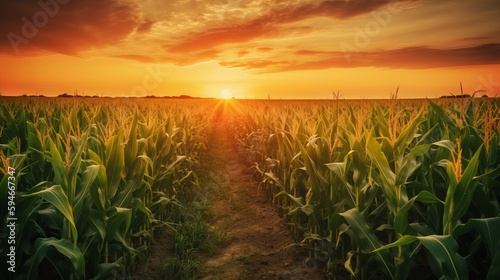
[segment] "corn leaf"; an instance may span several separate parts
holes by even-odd
[[[116,235],[120,226],[124,226],[126,232],[130,226],[132,217],[132,210],[125,208],[114,208],[112,213],[110,217],[106,221],[106,233],[105,242],[111,241]]]
[[[121,129],[118,135],[114,136],[110,139],[106,149],[107,158],[106,163],[106,172],[108,185],[106,187],[106,199],[112,199],[115,195],[118,190],[122,177],[121,175],[124,167],[124,150],[122,146],[122,134]]]
[[[427,249],[431,258],[428,263],[440,270],[434,272],[438,274],[436,276],[442,279],[468,279],[468,271],[466,262],[464,258],[458,254],[458,244],[452,236],[447,235],[445,236],[439,235],[419,236],[405,235],[394,242],[378,248],[372,252],[378,252],[388,250],[386,249],[407,245],[419,240],[423,246]]]
[[[445,200],[443,220],[443,232],[445,235],[452,234],[454,229],[463,215],[465,215],[474,195],[475,188],[478,182],[478,178],[475,178],[478,169],[479,161],[479,157],[482,149],[481,148],[476,151],[463,173],[459,182],[456,182],[456,175],[451,165],[453,163],[448,163],[447,172],[449,177],[450,183]]]
[[[382,246],[380,241],[375,235],[363,216],[357,209],[354,208],[338,214],[345,218],[347,222],[354,232],[357,240],[358,247],[363,250],[370,252],[375,252],[375,255],[376,259],[380,264],[383,271],[389,275],[391,279],[394,279],[394,265],[391,263],[389,253],[386,251],[381,250],[375,251],[378,248]]]
[[[497,252],[494,257],[487,274],[486,279],[487,280],[496,280],[500,278],[500,252]]]
[[[409,212],[413,206],[414,202],[417,200],[428,204],[433,203],[445,203],[440,200],[433,194],[427,191],[422,191],[416,196],[409,200],[398,212],[395,216],[394,227],[397,233],[404,233],[408,224],[407,217]]]
[[[46,258],[47,252],[51,246],[54,248],[60,253],[68,259],[75,274],[78,278],[83,278],[85,273],[85,261],[83,255],[78,247],[65,239],[57,239],[52,237],[50,238],[39,238],[35,241],[34,246],[35,250],[33,254],[26,262],[23,267],[23,279],[38,279],[38,272],[40,263]],[[69,275],[61,275],[65,278],[69,278]]]
[[[66,219],[70,222],[72,235],[74,239],[75,244],[78,239],[78,235],[75,223],[72,206],[70,205],[67,197],[60,185],[55,185],[50,188],[33,193],[24,195],[24,197],[34,197],[38,196],[45,200],[54,206],[57,210],[63,214]]]

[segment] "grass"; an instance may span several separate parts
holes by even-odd
[[[172,222],[177,225],[172,233],[174,257],[167,260],[163,266],[161,273],[164,279],[180,279],[184,280],[197,279],[199,269],[202,264],[202,255],[211,255],[215,253],[218,247],[228,243],[231,237],[223,227],[213,227],[207,222],[214,213],[212,207],[209,206],[207,198],[203,196],[197,200],[178,208],[174,216],[175,218]]]

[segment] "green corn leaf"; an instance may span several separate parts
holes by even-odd
[[[119,258],[118,260],[112,263],[102,263],[98,264],[96,271],[96,274],[89,280],[102,280],[113,279],[117,279],[117,271],[122,270],[123,266],[123,258]]]
[[[97,187],[90,187],[90,193],[91,197],[94,203],[97,207],[101,216],[105,217],[106,199],[103,193],[108,185],[107,174],[105,166],[102,162],[98,155],[93,151],[89,149],[88,152],[89,156],[94,163],[96,163],[99,167],[98,173],[95,182]]]
[[[130,226],[132,217],[132,210],[125,208],[120,208],[116,207],[118,208],[114,208],[114,212],[106,221],[106,233],[105,242],[110,242],[117,234],[119,227],[123,225],[126,232]]]
[[[370,252],[374,251],[382,246],[380,241],[375,235],[363,216],[357,209],[354,208],[339,214],[340,215],[345,218],[347,222],[354,232],[356,237],[357,241],[358,248]],[[389,253],[386,251],[380,250],[375,252],[376,259],[379,263],[381,265],[381,269],[390,276],[391,279],[394,279],[394,266],[391,262]]]
[[[76,183],[79,172],[80,174],[80,170],[82,159],[82,154],[86,149],[88,136],[90,131],[90,126],[86,131],[81,137],[81,141],[77,141],[73,136],[71,138],[75,144],[73,146],[77,146],[75,153],[71,155],[71,162],[68,170],[67,177],[68,188],[67,193],[69,201],[72,205],[74,199],[76,195],[77,190]]]
[[[450,151],[454,151],[455,147],[455,144],[449,140],[442,140],[432,143],[432,145],[433,145],[444,148]]]
[[[113,200],[113,205],[117,207],[130,207],[134,191],[140,189],[142,185],[143,187],[143,179],[144,175],[145,165],[142,165],[137,174],[135,178],[131,178],[125,181],[125,185],[124,186],[119,193],[116,194],[115,200]]]
[[[418,237],[420,241],[429,252],[428,256],[431,256],[427,262],[437,265],[440,269],[440,275],[435,275],[447,279],[468,279],[468,269],[467,264],[464,258],[458,254],[458,245],[452,236],[448,236],[430,235],[432,236]]]
[[[498,253],[500,252],[500,217],[493,217],[495,218],[472,219],[471,220],[475,227],[478,231],[482,238],[492,258]]]
[[[108,184],[106,187],[106,199],[112,199],[115,195],[122,179],[122,173],[124,166],[124,150],[122,146],[122,130],[116,135],[111,138],[106,148],[106,156],[107,154],[106,163],[106,172]]]
[[[103,243],[104,245],[104,241],[106,238],[106,225],[103,218],[100,215],[97,211],[93,210],[94,211],[91,210],[89,214],[89,218],[90,224],[94,231],[95,232],[100,236],[102,242],[101,243],[101,247]],[[98,250],[101,251],[102,247]]]
[[[419,236],[407,235],[403,236],[393,243],[382,246],[373,251],[373,253],[388,250],[386,249],[407,245],[419,240],[423,246],[427,249],[431,258],[428,260],[430,265],[438,269],[435,273],[442,279],[468,279],[468,271],[467,264],[464,258],[458,254],[458,245],[454,238],[448,235],[444,236],[439,235]]]
[[[445,200],[445,203],[443,219],[443,233],[447,235],[452,234],[454,229],[458,224],[459,220],[465,215],[474,195],[475,188],[478,182],[479,177],[475,177],[477,173],[479,162],[479,157],[482,149],[482,145],[476,152],[470,161],[463,173],[459,183],[456,182],[454,170],[451,166],[452,163],[448,163],[447,171],[450,182]]]
[[[174,172],[176,168],[182,164],[186,159],[186,156],[177,156],[174,162],[171,163],[166,167],[165,172],[166,174],[170,174]]]
[[[68,259],[76,276],[83,279],[85,272],[85,260],[83,255],[78,247],[65,239],[56,239],[52,237],[50,238],[39,238],[35,241],[34,246],[35,250],[33,254],[26,262],[23,267],[23,279],[38,279],[38,274],[39,266],[43,259],[45,259],[48,251],[50,247],[53,247],[60,253]],[[69,280],[70,275],[61,275]]]
[[[23,239],[26,235],[30,239],[29,233],[34,229],[30,227],[33,215],[36,215],[40,208],[43,202],[42,200],[35,196],[25,197],[27,196],[19,195],[16,200],[16,210],[17,225],[18,223],[17,230],[16,243],[20,245],[19,249],[33,246],[28,241],[24,241]],[[5,207],[6,211],[8,209]]]
[[[354,192],[353,187],[346,179],[345,173],[346,163],[344,162],[336,162],[334,163],[329,163],[325,164],[339,179],[342,184],[342,185],[347,191],[349,201],[352,206],[356,206],[356,195]]]
[[[500,250],[500,239],[498,238],[500,235],[500,217],[491,217],[493,218],[488,218],[468,219],[467,223],[458,225],[453,232],[453,237],[457,238],[472,230],[477,230],[483,241],[488,251],[490,257],[493,258]]]
[[[497,252],[494,257],[487,274],[486,280],[495,280],[500,279],[500,252]]]
[[[304,213],[309,216],[310,215],[314,212],[314,205],[304,203],[304,198],[300,197],[295,197],[284,190],[282,191],[281,191],[273,197],[277,197],[283,195],[287,195],[296,206],[297,207],[291,210],[290,210],[288,214],[290,214],[294,213],[299,209]]]
[[[40,222],[41,224],[59,232],[63,232],[63,224],[57,211],[54,207],[47,207],[41,209],[37,211],[38,216],[39,214]]]
[[[57,146],[49,137],[48,142],[48,143],[50,151],[50,157],[47,158],[51,161],[54,172],[54,182],[57,184],[61,185],[66,192],[67,190],[67,184],[68,186],[67,177],[67,170],[66,170],[64,162]]]
[[[394,143],[394,148],[398,157],[403,155],[403,153],[410,143],[412,142],[416,135],[418,130],[418,125],[420,124],[422,116],[422,112],[420,112],[418,116],[402,131],[396,140],[395,145]]]
[[[0,170],[0,176],[2,176],[0,180],[0,205],[3,205],[0,208],[0,220],[7,216],[7,206],[8,190],[9,192],[8,186],[9,178],[8,180],[9,175],[3,174]],[[7,158],[10,167],[15,168],[16,172],[15,178],[16,182],[18,181],[21,176],[22,172],[20,172],[24,162],[27,157],[27,154],[13,154]],[[18,183],[16,186],[16,192],[20,191]],[[3,169],[9,170],[7,166],[0,166]],[[4,165],[2,161],[0,161],[0,165]],[[19,212],[15,214],[19,216]]]
[[[133,201],[133,205],[136,209],[140,211],[149,217],[152,217],[153,215],[151,211],[144,203],[140,198],[134,198]]]
[[[428,204],[433,203],[445,203],[440,200],[433,194],[427,191],[421,191],[418,195],[409,200],[398,212],[395,216],[394,227],[397,233],[404,233],[408,224],[407,217],[409,212],[413,206],[414,202],[417,200]]]
[[[406,245],[410,244],[418,240],[418,236],[406,235],[404,235],[396,241],[392,243],[379,247],[371,252],[376,252],[383,251],[388,249]]]
[[[438,117],[438,119],[441,119],[446,124],[451,127],[455,128],[456,126],[455,122],[452,120],[442,107],[436,104],[430,100],[428,100],[434,112],[437,113]]]
[[[87,210],[84,206],[84,201],[86,200],[92,186],[98,174],[100,166],[98,165],[92,165],[87,167],[82,176],[81,182],[78,187],[78,193],[75,199],[73,209],[75,220],[77,224],[81,215]]]
[[[421,163],[417,162],[416,158],[422,156],[429,150],[430,146],[429,144],[424,144],[413,147],[409,153],[405,157],[401,159],[401,168],[396,176],[396,185],[402,185],[406,183],[408,179],[415,171],[419,167]]]
[[[398,204],[398,199],[395,192],[395,181],[396,177],[390,166],[386,156],[382,151],[381,145],[372,137],[369,135],[366,144],[366,151],[368,155],[375,164],[378,169],[378,174],[373,174],[374,178],[379,178],[381,182],[380,183],[384,194],[389,202],[388,206],[392,212],[396,212],[396,207]]]
[[[37,134],[37,130],[34,124],[28,121],[28,144],[30,148],[30,151],[35,151],[34,153],[30,153],[30,157],[32,158],[32,162],[36,165],[36,168],[31,169],[31,171],[36,178],[42,178],[44,175],[43,169],[44,163],[44,157],[43,153],[37,151],[43,151],[44,149],[40,140]]]
[[[420,235],[427,236],[436,234],[434,230],[427,224],[423,223],[412,223],[408,225],[416,232]]]
[[[125,146],[125,151],[124,158],[127,175],[127,179],[129,177],[133,177],[133,176],[135,172],[133,163],[136,158],[137,158],[138,154],[137,131],[138,116],[137,111],[134,116],[128,140]]]
[[[71,230],[72,234],[75,244],[78,239],[78,235],[76,227],[73,213],[73,209],[69,202],[67,197],[60,185],[55,185],[50,188],[33,193],[24,195],[24,197],[34,197],[38,196],[45,200],[54,206],[58,211],[62,213],[69,222],[71,226]]]
[[[274,173],[275,172],[265,172],[264,175],[265,178],[271,180],[271,181],[282,189],[284,189],[283,183],[281,181]]]

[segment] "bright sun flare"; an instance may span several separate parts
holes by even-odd
[[[226,89],[222,91],[221,90],[220,97],[223,99],[231,99],[232,95],[230,91]]]
[[[226,89],[224,89],[221,93],[221,97],[224,99],[230,99],[232,96],[230,91]]]

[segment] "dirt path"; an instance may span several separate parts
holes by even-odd
[[[214,132],[201,161],[200,184],[205,188],[208,201],[211,210],[207,222],[211,225],[211,229],[223,238],[224,242],[211,254],[202,255],[202,264],[198,278],[206,280],[265,279],[278,279],[282,280],[297,279],[325,279],[322,270],[313,266],[309,267],[304,262],[307,257],[307,253],[297,246],[290,246],[294,241],[291,231],[284,219],[280,217],[276,208],[272,205],[264,190],[259,189],[258,183],[252,176],[252,172],[248,167],[252,164],[244,161],[244,157],[239,154],[234,140],[227,127],[223,114],[217,118]],[[161,279],[161,269],[166,260],[171,256],[172,241],[166,233],[156,237],[148,260],[135,274],[133,279]]]
[[[212,218],[209,222],[215,230],[224,230],[229,237],[229,241],[213,255],[204,257],[204,265],[202,266],[200,278],[208,280],[225,279],[324,279],[321,269],[305,265],[304,260],[308,255],[298,247],[290,246],[294,241],[292,234],[284,219],[279,216],[277,209],[273,206],[264,191],[258,188],[258,183],[252,177],[252,171],[248,168],[249,164],[238,154],[234,139],[230,134],[222,115],[217,121],[213,138],[207,149],[207,157],[204,161],[209,171],[206,185],[209,189],[209,197],[214,213]]]

